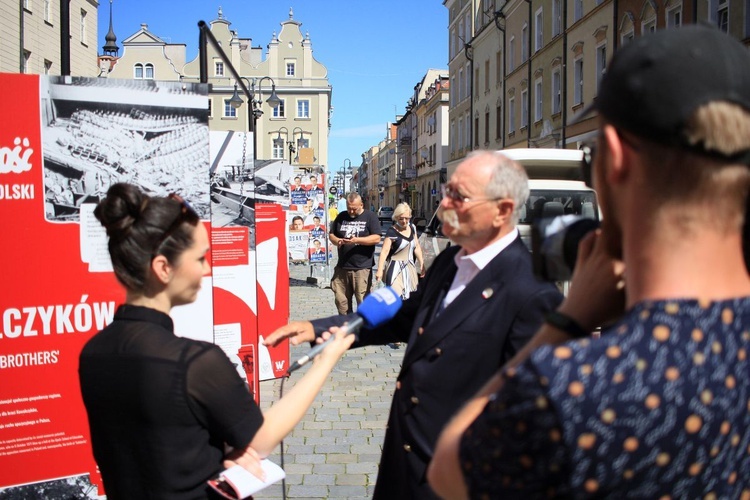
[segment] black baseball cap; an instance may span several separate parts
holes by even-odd
[[[597,110],[610,124],[657,143],[693,150],[714,156],[727,157],[719,152],[706,150],[702,144],[690,145],[684,133],[684,127],[691,115],[701,106],[713,101],[725,101],[739,105],[750,111],[750,51],[738,41],[717,29],[706,25],[689,25],[681,27],[661,30],[641,36],[627,43],[614,54],[601,83],[596,101],[588,111]],[[747,151],[731,155],[732,159],[743,157],[743,162],[748,158]]]

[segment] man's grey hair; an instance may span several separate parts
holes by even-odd
[[[356,192],[350,192],[346,197],[347,202],[352,203],[354,203],[358,201],[361,201],[361,195]]]
[[[469,158],[481,156],[485,157],[487,161],[491,162],[493,167],[489,182],[485,189],[485,195],[489,198],[497,199],[504,198],[509,198],[513,200],[515,206],[511,221],[515,226],[518,222],[521,209],[529,198],[529,186],[527,173],[521,165],[498,151],[475,151],[466,156]]]

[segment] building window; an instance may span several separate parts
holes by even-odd
[[[535,52],[541,50],[543,46],[543,9],[541,8],[536,12],[535,19]]]
[[[681,26],[682,22],[682,6],[678,4],[678,6],[668,9],[666,13],[667,28],[673,28]]]
[[[498,85],[502,82],[503,76],[502,51],[498,51],[496,54],[496,82]]]
[[[574,63],[574,105],[582,104],[583,102],[583,58],[577,58]]]
[[[484,77],[485,93],[488,93],[490,90],[490,62],[488,58],[485,62],[485,73]]]
[[[227,118],[236,118],[236,109],[231,105],[230,100],[231,99],[224,99],[224,117]]]
[[[508,57],[508,71],[511,72],[515,69],[515,39],[512,35],[509,42]]]
[[[81,9],[80,14],[80,40],[82,44],[87,44],[87,14],[85,10]]]
[[[284,99],[280,99],[280,101],[278,105],[273,108],[272,113],[272,117],[275,118],[284,118],[285,116],[285,101]]]
[[[528,37],[529,29],[527,24],[523,25],[521,37],[522,38],[521,43],[521,61],[524,62],[528,59],[529,55]]]
[[[542,109],[543,105],[543,99],[542,80],[540,79],[535,81],[535,121],[539,121],[542,120],[542,115],[543,113]]]
[[[457,88],[455,84],[456,79],[455,75],[451,77],[450,90],[449,88],[450,96],[450,102],[451,106],[454,106],[457,102],[456,94],[457,90]]]
[[[469,93],[471,92],[471,78],[470,63],[467,63],[464,69],[464,75],[466,80],[464,88],[465,88],[466,93],[465,97],[469,97]]]
[[[717,11],[717,27],[722,31],[728,34],[728,27],[729,9],[728,0],[719,0]]]
[[[221,61],[215,61],[215,76],[224,76],[224,63]]]
[[[50,23],[52,22],[51,11],[51,0],[44,0],[43,5],[43,11],[44,21]]]
[[[634,33],[632,29],[630,31],[624,32],[621,35],[621,46],[623,46],[634,39]]]
[[[479,85],[480,79],[480,73],[479,68],[475,68],[474,79],[474,96],[475,98],[479,95],[480,91]]]
[[[450,125],[450,152],[452,153],[455,151],[457,143],[456,138],[456,125],[454,121],[452,121]]]
[[[516,117],[515,108],[515,98],[511,97],[508,102],[508,109],[509,113],[508,118],[508,133],[511,134],[515,132],[515,121]]]
[[[562,0],[552,0],[552,36],[554,37],[558,35],[562,32],[562,21],[561,17],[562,13]]]
[[[467,149],[471,147],[471,123],[470,116],[467,115],[465,118],[465,127],[464,132],[465,134],[464,143]]]
[[[641,34],[644,35],[642,34],[652,33],[656,31],[656,18],[652,18],[648,20],[643,22],[642,25]]]
[[[597,47],[596,51],[597,85],[597,89],[600,82],[606,71],[607,60],[606,49],[606,44],[601,46]]]
[[[144,68],[143,64],[138,63],[134,65],[134,79],[143,79],[144,73]]]
[[[23,8],[28,11],[31,11],[32,7],[32,1],[30,0],[23,0]]]
[[[209,118],[213,117],[212,106],[212,99],[213,98],[209,97],[208,102],[208,114]]]
[[[309,148],[309,141],[311,141],[307,138],[299,138],[297,141],[297,148],[300,149],[305,148]]]
[[[154,78],[154,65],[149,63],[144,66],[145,71],[144,78],[149,80],[153,80]]]
[[[501,105],[498,104],[496,107],[496,131],[495,138],[499,140],[502,136],[502,115],[503,117],[502,109]]]
[[[581,19],[583,15],[583,0],[574,0],[574,22],[575,22]]]
[[[23,53],[24,57],[23,62],[23,73],[29,73],[30,71],[30,66],[31,52],[24,49]]]
[[[44,62],[44,73],[45,75],[49,75],[51,74],[52,62],[48,60],[45,59]]]
[[[479,143],[479,118],[477,115],[474,119],[474,131],[473,129],[474,135],[474,147],[478,149]]]
[[[463,68],[460,68],[459,71],[458,75],[459,81],[459,87],[458,96],[459,102],[464,99],[465,95],[464,85]]]
[[[458,135],[459,141],[458,146],[460,150],[464,148],[465,147],[464,140],[464,134],[463,129],[464,131],[463,122],[463,118],[459,118],[458,123]]]
[[[297,118],[310,118],[310,101],[306,99],[302,99],[297,101]]]
[[[295,66],[296,66],[295,62],[291,61],[287,61],[286,64],[286,76],[289,78],[295,77],[296,72],[295,71]]]
[[[552,115],[557,114],[561,112],[561,73],[559,69],[558,69],[553,72],[552,77]]]
[[[485,114],[484,129],[485,145],[489,144],[490,138],[490,132],[489,127],[490,119],[490,115],[489,111],[486,111]]]
[[[529,104],[528,97],[528,90],[524,89],[521,93],[521,107],[522,105],[521,112],[522,116],[521,117],[521,128],[524,128],[528,126]]]
[[[284,140],[276,138],[277,139],[273,139],[272,152],[272,159],[284,159]]]

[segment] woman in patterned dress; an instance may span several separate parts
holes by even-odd
[[[401,203],[395,208],[392,218],[395,224],[387,230],[380,255],[376,275],[376,279],[391,287],[405,299],[409,297],[410,293],[416,290],[419,277],[423,275],[423,258],[415,226],[410,223],[412,213],[408,203]]]

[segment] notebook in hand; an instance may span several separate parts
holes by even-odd
[[[261,480],[239,465],[231,467],[222,472],[219,477],[208,481],[209,485],[224,498],[234,500],[246,498],[255,493],[277,482],[285,477],[285,471],[275,463],[267,459],[261,460],[261,465],[266,475],[266,481]]]

